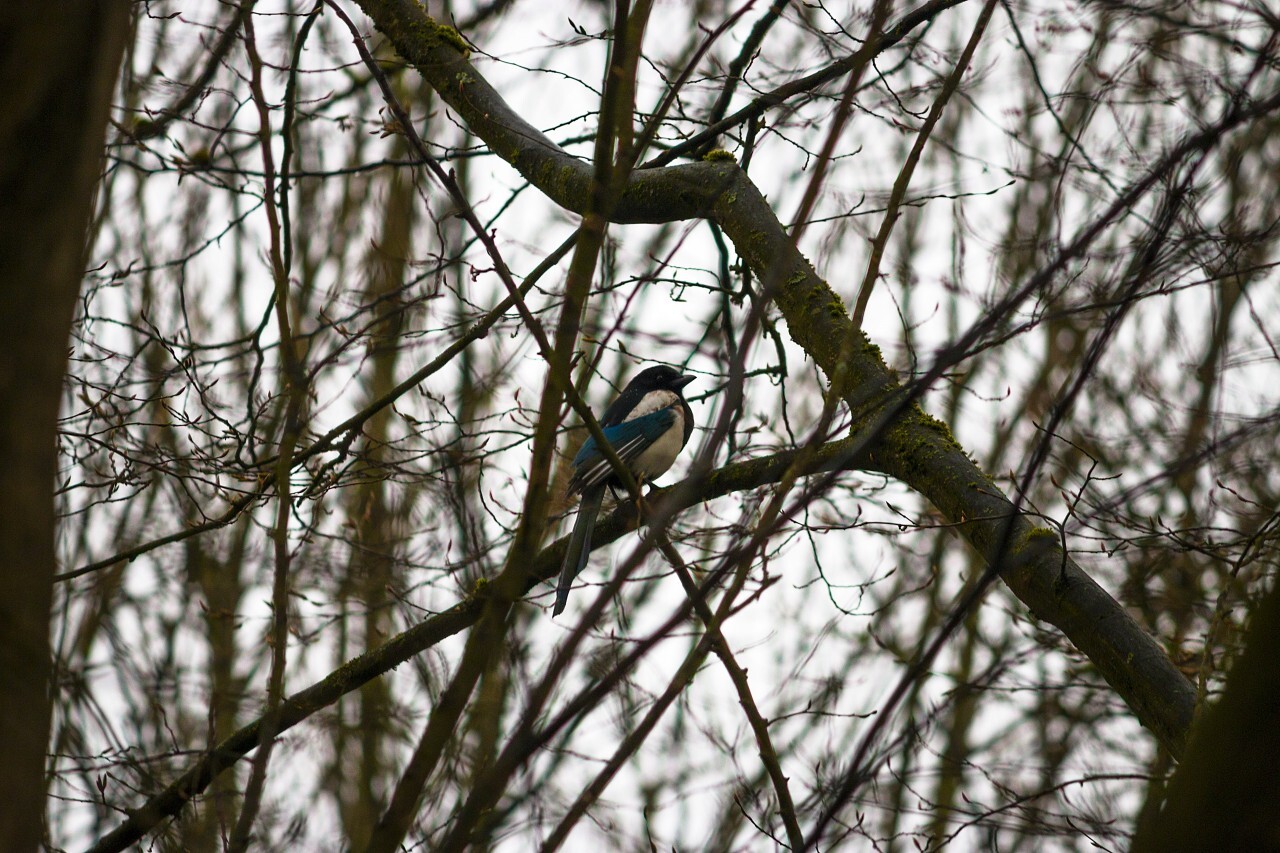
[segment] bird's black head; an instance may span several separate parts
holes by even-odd
[[[696,378],[692,375],[685,375],[668,366],[660,365],[647,368],[636,375],[629,384],[628,388],[634,388],[642,392],[647,392],[653,390],[670,390],[677,393]]]
[[[602,426],[616,425],[627,419],[648,394],[655,392],[671,392],[684,410],[686,431],[691,430],[692,415],[687,403],[684,399],[682,389],[696,378],[691,375],[683,375],[671,367],[659,365],[650,367],[635,375],[622,392],[606,410],[600,421]],[[669,405],[672,401],[668,398],[662,405]],[[645,411],[653,411],[652,406]]]

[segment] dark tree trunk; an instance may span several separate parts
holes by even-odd
[[[0,776],[0,850],[36,850],[41,844],[49,718],[49,616],[55,560],[54,543],[55,432],[71,321],[83,270],[85,236],[100,168],[108,107],[129,26],[129,5],[118,0],[79,0],[37,8],[14,6],[0,20],[0,251],[0,475],[0,743],[4,743],[5,767]]]
[[[1280,668],[1275,664],[1280,647],[1280,585],[1267,595],[1251,616],[1247,647],[1230,672],[1224,693],[1196,724],[1187,754],[1169,784],[1167,800],[1161,814],[1140,830],[1133,847],[1134,853],[1174,853],[1205,850],[1280,851],[1280,720]]]

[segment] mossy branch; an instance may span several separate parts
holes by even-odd
[[[697,218],[714,219],[760,279],[781,282],[772,293],[792,336],[829,378],[839,370],[848,378],[844,399],[857,418],[876,427],[862,438],[869,450],[869,468],[891,475],[927,497],[972,545],[1035,616],[1058,627],[1092,662],[1144,725],[1175,756],[1182,754],[1195,706],[1195,690],[1158,645],[1109,594],[1059,548],[1037,548],[1031,560],[1024,549],[1034,522],[1022,514],[941,426],[912,403],[875,346],[852,322],[843,302],[794,246],[761,193],[735,163],[716,160],[634,171],[610,216],[614,222],[668,222]],[[363,10],[479,137],[551,200],[576,213],[588,209],[591,165],[563,151],[513,111],[453,43],[439,36],[439,28],[413,0],[358,0]],[[1110,220],[1103,215],[1060,253],[1062,263],[1085,250]],[[1165,167],[1158,163],[1116,203],[1125,208],[1153,186]],[[1169,153],[1170,170],[1188,152],[1208,144],[1192,137]],[[1017,291],[1024,294],[1057,268],[1052,264]],[[848,364],[846,341],[856,341]]]

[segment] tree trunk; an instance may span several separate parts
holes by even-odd
[[[0,238],[0,426],[0,743],[5,743],[5,770],[0,775],[0,849],[15,851],[35,850],[41,845],[46,752],[50,717],[49,686],[50,664],[49,621],[55,560],[53,495],[57,471],[55,434],[70,328],[84,264],[85,235],[99,173],[110,97],[129,27],[129,4],[107,0],[80,0],[38,9],[15,7],[3,15],[0,60]]]
[[[1186,756],[1169,783],[1166,803],[1160,815],[1140,829],[1132,850],[1136,853],[1224,850],[1280,851],[1280,704],[1280,671],[1275,664],[1280,647],[1280,586],[1276,586],[1251,615],[1247,647],[1230,672],[1222,697],[1197,721]]]

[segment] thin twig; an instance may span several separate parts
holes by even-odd
[[[968,67],[994,10],[996,0],[989,0],[982,9],[970,38],[956,64],[947,78],[926,119],[916,136],[915,142],[894,183],[880,228],[872,243],[866,271],[858,291],[852,315],[852,325],[860,330],[872,291],[878,278],[883,255],[913,174],[926,143]]]
[[[786,777],[782,769],[780,760],[768,731],[768,723],[760,712],[749,687],[747,673],[737,662],[727,641],[682,558],[664,532],[659,533],[658,548],[672,566],[710,637],[712,651],[719,657],[738,693],[739,701],[754,734],[762,763],[773,785],[778,800],[779,814],[784,824],[789,842],[793,850],[800,850],[804,843],[804,837],[800,827]]]
[[[300,437],[302,413],[307,397],[307,380],[298,353],[290,315],[289,276],[284,253],[281,223],[275,201],[275,169],[272,149],[273,135],[270,112],[262,86],[262,60],[256,45],[253,15],[248,13],[243,24],[245,45],[250,65],[250,89],[259,119],[258,133],[264,172],[264,206],[269,228],[269,253],[273,275],[275,312],[283,379],[287,392],[278,463],[275,472],[277,499],[275,528],[272,532],[275,562],[273,574],[271,638],[272,660],[267,689],[266,706],[257,749],[239,815],[229,841],[229,850],[238,853],[249,848],[253,824],[260,807],[283,699],[288,643],[288,597],[291,560],[289,529],[291,501],[290,472],[293,466],[293,454]]]

